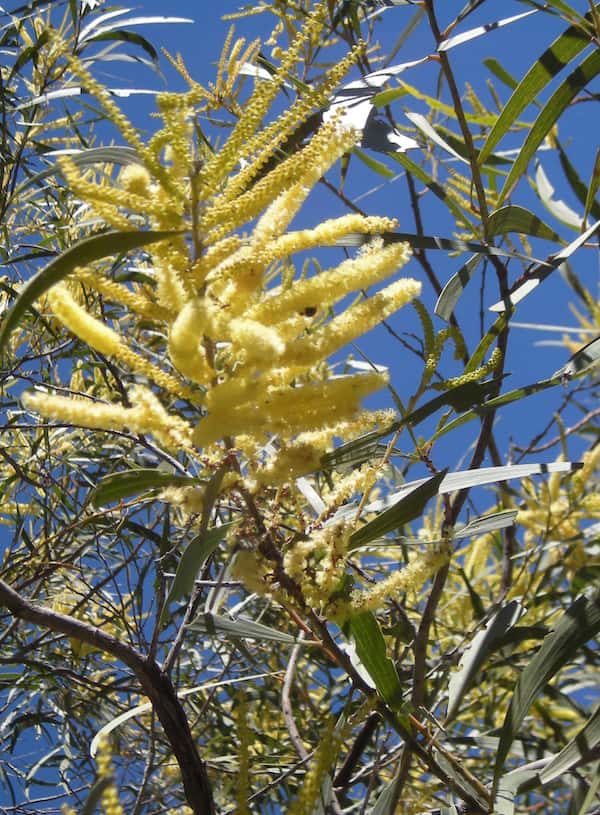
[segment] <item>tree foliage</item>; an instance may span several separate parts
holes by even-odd
[[[501,5],[472,2],[452,13],[441,2],[261,2],[236,14],[212,82],[202,84],[180,55],[168,57],[187,89],[156,94],[157,128],[149,135],[131,122],[121,92],[102,83],[102,62],[134,62],[157,69],[158,51],[134,26],[152,19],[87,3],[32,3],[14,10],[0,32],[13,61],[2,70],[1,196],[3,239],[1,518],[5,532],[0,579],[3,812],[84,813],[427,813],[589,812],[598,808],[597,635],[599,630],[596,372],[599,311],[589,276],[574,269],[595,246],[600,225],[598,155],[573,155],[568,143],[577,109],[596,104],[600,4],[526,3],[524,13],[496,20]],[[562,334],[555,372],[538,378],[524,371],[514,338],[523,299],[540,297],[560,274],[579,323],[573,338]],[[500,28],[524,26],[535,15],[538,34],[528,67],[517,76],[509,54],[486,58],[487,85],[464,75],[461,51]],[[399,190],[397,210],[376,215],[352,190],[372,187],[376,179]],[[380,365],[381,339],[355,350],[373,328],[395,346],[393,365]],[[413,40],[430,45],[415,59],[396,63],[400,48]],[[258,13],[266,36],[249,43],[240,35]],[[572,200],[572,207],[555,196],[548,165]],[[307,199],[324,215],[311,220]],[[439,269],[454,267],[444,284]]]

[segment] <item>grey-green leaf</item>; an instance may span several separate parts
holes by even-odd
[[[375,616],[370,612],[362,612],[351,617],[344,627],[345,632],[354,640],[357,655],[365,669],[371,678],[379,694],[389,706],[397,711],[401,711],[405,706],[402,689],[397,671],[393,662],[387,655],[385,640]]]
[[[548,134],[560,116],[580,91],[593,79],[600,73],[600,52],[596,48],[562,83],[543,107],[529,133],[511,169],[498,198],[498,203],[502,202],[510,193],[520,177],[525,171],[529,162],[544,139]],[[490,142],[488,137],[484,150]]]
[[[507,234],[513,232],[534,236],[555,242],[560,242],[560,236],[543,222],[540,218],[526,208],[516,205],[507,205],[491,213],[488,220],[488,229],[491,236]]]
[[[592,597],[579,597],[564,613],[552,631],[545,639],[541,647],[519,676],[501,731],[496,760],[493,785],[497,788],[503,766],[511,746],[531,705],[552,677],[569,662],[581,646],[600,631],[600,593],[596,592]]]
[[[298,644],[310,645],[309,641],[298,639],[284,632],[279,631],[263,624],[241,617],[233,619],[208,612],[202,612],[196,616],[188,628],[210,635],[222,634],[227,638],[247,638],[262,641],[278,641],[289,645]]]
[[[446,722],[451,721],[456,715],[463,697],[471,685],[479,669],[488,656],[493,650],[498,641],[517,621],[523,612],[523,608],[515,601],[511,601],[503,607],[492,617],[483,630],[478,633],[464,652],[459,663],[458,669],[451,674],[449,682],[448,705],[446,717]]]
[[[509,130],[517,118],[537,97],[540,92],[553,78],[561,70],[589,44],[589,39],[578,26],[571,26],[557,38],[533,65],[514,91],[488,136],[479,156],[479,163],[483,164],[502,138]]]
[[[103,478],[90,494],[90,502],[97,506],[120,500],[129,496],[152,490],[173,486],[197,486],[202,483],[199,479],[185,476],[179,476],[153,468],[140,468],[111,474]]]
[[[443,471],[426,480],[404,497],[400,498],[395,504],[382,512],[375,518],[353,533],[350,538],[349,549],[364,545],[392,531],[399,529],[407,523],[422,515],[425,506],[430,499],[437,494],[441,484],[448,470]]]
[[[170,230],[166,231],[112,231],[85,239],[71,247],[49,263],[46,267],[28,281],[20,293],[18,298],[6,315],[0,327],[0,354],[2,353],[11,332],[15,329],[26,312],[38,298],[73,271],[77,266],[84,266],[95,261],[121,254],[164,240],[181,236],[180,232]]]
[[[214,551],[224,536],[228,529],[235,525],[235,522],[229,522],[213,528],[196,536],[188,545],[184,551],[179,562],[171,589],[165,605],[165,610],[171,602],[175,602],[190,594],[193,589],[196,578],[206,561]]]

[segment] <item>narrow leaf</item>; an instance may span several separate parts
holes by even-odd
[[[572,229],[580,231],[583,223],[582,217],[570,207],[561,199],[555,197],[555,189],[548,177],[540,161],[536,158],[535,163],[535,181],[532,185],[534,190],[549,213],[560,222]]]
[[[188,545],[181,556],[170,592],[165,604],[165,610],[171,602],[176,602],[192,592],[196,578],[207,560],[216,548],[229,528],[233,526],[236,522],[229,522],[215,527],[195,537]]]
[[[586,370],[590,367],[598,363],[600,359],[600,337],[597,337],[589,343],[585,345],[572,355],[566,364],[552,376],[559,377],[563,383],[569,380],[574,376]]]
[[[444,470],[430,478],[426,479],[407,495],[399,499],[395,504],[384,511],[351,535],[349,543],[349,550],[364,545],[392,531],[399,529],[407,523],[422,515],[425,506],[430,499],[438,493],[438,489],[448,470]]]
[[[140,468],[131,470],[114,473],[103,478],[90,494],[90,500],[93,505],[98,506],[120,500],[126,497],[150,490],[160,489],[169,486],[197,486],[202,482],[196,478],[179,476],[153,468]]]
[[[482,631],[477,634],[464,652],[459,663],[458,669],[451,674],[449,682],[448,703],[446,718],[446,724],[455,717],[463,697],[472,684],[475,677],[481,666],[495,647],[500,637],[515,624],[523,612],[523,608],[515,601],[511,601],[497,612],[490,620]]]
[[[500,511],[479,517],[472,520],[464,527],[454,533],[454,539],[460,539],[476,536],[495,531],[514,525],[519,510],[508,509]]]
[[[296,644],[310,645],[311,641],[298,639],[289,634],[277,630],[273,628],[246,618],[240,617],[233,619],[208,612],[202,612],[195,617],[188,627],[193,630],[200,631],[210,636],[220,634],[228,638],[247,638],[262,641],[276,641],[291,645]]]
[[[585,763],[590,760],[591,756],[598,758],[593,752],[600,743],[600,707],[598,707],[579,731],[551,761],[540,773],[540,781],[545,784],[561,776],[577,764]]]
[[[488,219],[488,227],[490,236],[503,235],[513,232],[534,236],[559,243],[561,237],[532,212],[518,205],[508,205],[493,212]]]
[[[181,236],[180,232],[166,231],[112,231],[88,238],[71,247],[49,263],[46,267],[28,281],[21,291],[17,300],[4,318],[0,330],[0,354],[3,350],[10,334],[17,326],[25,313],[39,297],[79,266],[83,266],[98,260],[120,254],[170,238]]]
[[[580,597],[568,608],[555,626],[553,631],[546,637],[541,647],[519,676],[501,731],[496,760],[494,778],[496,788],[505,761],[511,746],[531,705],[552,677],[572,659],[581,646],[600,631],[600,595],[597,591],[592,597]]]
[[[392,709],[401,710],[404,706],[402,689],[397,671],[393,662],[387,655],[385,640],[375,616],[370,612],[363,612],[352,617],[346,624],[344,629],[354,642],[357,654],[362,664],[372,679],[379,694]]]
[[[524,173],[529,162],[544,139],[548,134],[560,116],[580,91],[595,77],[600,73],[600,54],[599,50],[594,50],[563,82],[543,107],[529,133],[511,169],[498,198],[499,204],[509,195],[518,179]]]
[[[474,275],[481,260],[481,255],[477,254],[467,260],[463,265],[445,284],[436,302],[434,309],[434,313],[443,320],[449,321],[459,300],[470,280]]]
[[[509,305],[513,306],[523,299],[555,270],[600,229],[600,219],[560,251],[552,255],[542,264],[538,264],[521,276],[512,286],[509,291],[508,298]],[[489,307],[490,311],[499,312],[504,311],[508,308],[506,303],[503,299]]]
[[[589,39],[579,27],[571,26],[557,38],[533,65],[514,91],[509,100],[501,112],[496,123],[489,134],[479,156],[479,161],[482,165],[502,138],[509,130],[517,118],[537,97],[540,92],[553,78],[566,65],[585,48],[589,45]]]
[[[538,12],[535,10],[526,12],[479,26],[470,30],[453,36],[441,42],[436,50],[440,51],[445,51],[495,30],[510,24]]]

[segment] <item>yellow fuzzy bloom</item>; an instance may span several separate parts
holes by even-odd
[[[367,253],[341,263],[338,267],[323,272],[313,277],[294,282],[290,288],[265,299],[259,304],[250,309],[249,314],[254,318],[270,324],[276,323],[295,312],[301,311],[309,307],[319,306],[325,308],[337,302],[351,292],[368,287],[393,273],[407,262],[410,256],[409,244],[393,244],[374,253]]]
[[[393,283],[367,300],[346,310],[324,326],[308,336],[304,337],[289,345],[283,361],[289,365],[310,365],[329,356],[347,344],[368,331],[412,300],[420,295],[422,283],[410,278],[404,278]]]
[[[226,435],[234,435],[262,427],[272,433],[281,433],[285,439],[303,429],[309,431],[353,415],[357,410],[360,400],[366,395],[384,386],[388,380],[384,374],[370,373],[339,378],[302,387],[268,388],[257,396],[257,401],[231,405],[228,410],[225,406],[219,414],[210,414],[202,420],[194,432],[194,443],[200,447],[211,443]]]
[[[93,317],[75,301],[66,286],[59,284],[51,288],[47,294],[48,302],[57,318],[80,339],[99,352],[108,355],[117,355],[121,347],[121,339],[119,335],[103,323]]]
[[[209,316],[204,305],[199,300],[195,299],[184,306],[171,326],[169,336],[168,349],[171,360],[178,370],[193,381],[202,384],[207,384],[212,380],[215,374],[206,357],[206,353],[202,345],[203,334],[209,321]]]

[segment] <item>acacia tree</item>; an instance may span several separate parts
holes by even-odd
[[[23,256],[9,284],[0,336],[4,356],[3,515],[13,537],[4,553],[0,589],[6,750],[14,755],[2,768],[7,812],[31,811],[178,812],[427,812],[587,811],[595,807],[597,780],[596,649],[589,643],[600,628],[600,601],[595,591],[596,489],[594,340],[550,377],[506,391],[516,304],[560,266],[578,302],[582,329],[596,328],[598,306],[567,260],[595,238],[597,174],[584,183],[556,132],[599,72],[596,6],[584,14],[561,1],[535,11],[558,18],[561,31],[519,82],[496,60],[487,66],[513,92],[504,106],[495,88],[488,107],[453,69],[451,52],[487,30],[464,24],[482,3],[471,3],[445,26],[433,1],[421,3],[400,42],[420,18],[433,44],[421,61],[438,65],[437,97],[404,82],[400,75],[418,63],[375,65],[377,22],[401,3],[261,3],[252,10],[277,16],[274,34],[264,44],[226,37],[215,81],[203,87],[178,57],[171,60],[189,89],[156,95],[160,127],[148,138],[132,125],[81,53],[79,17],[57,34],[32,8],[36,70],[47,77],[30,95],[42,97],[50,80],[85,91],[118,134],[118,144],[94,149],[74,124],[80,147],[32,176],[23,160],[15,168],[8,228],[20,225],[55,257],[22,284]],[[400,233],[394,211],[380,217],[361,210],[345,191],[359,160],[386,179],[401,165],[415,230]],[[570,387],[533,441],[508,449],[494,422],[505,406],[562,385]],[[548,137],[581,208],[572,237],[539,165],[531,182],[551,216],[526,209],[523,178]],[[410,392],[375,361],[346,361],[347,345],[381,323],[398,343],[399,363],[416,371]],[[322,186],[330,193],[331,216],[300,230],[293,221]],[[480,276],[480,298],[500,316],[461,317],[467,281]],[[473,429],[466,470],[449,473],[445,435],[464,448],[463,426]],[[440,251],[470,254],[443,288],[436,273]],[[514,129],[528,134],[513,155],[496,152],[502,138]],[[387,386],[393,408],[363,409],[362,400]],[[419,334],[399,334],[409,303],[418,318]],[[410,111],[406,93],[427,106],[428,116]],[[567,429],[561,417],[574,408],[583,414]],[[400,103],[407,107],[411,129],[399,126]],[[556,462],[540,463],[540,452],[557,449]],[[428,225],[448,222],[450,238]],[[319,250],[320,265],[300,264]]]

